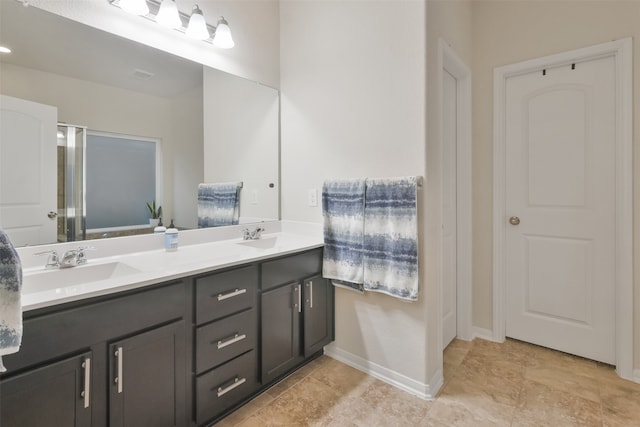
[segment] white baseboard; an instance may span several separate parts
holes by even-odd
[[[336,347],[333,343],[324,348],[326,355],[348,365],[384,382],[423,399],[428,400],[433,400],[443,384],[443,374],[442,369],[438,369],[428,384],[422,383],[392,370]]]
[[[475,326],[472,328],[473,338],[479,338],[485,340],[491,341],[495,341],[492,330],[478,327]]]
[[[637,382],[635,383],[640,383],[640,369],[635,369],[633,372],[633,376],[632,381]]]

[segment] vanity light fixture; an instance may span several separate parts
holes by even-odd
[[[214,35],[213,41],[213,45],[217,47],[226,49],[233,48],[235,44],[232,38],[230,29],[227,22],[224,17],[220,17],[217,23],[216,27],[216,31]]]
[[[120,7],[125,11],[132,14],[137,15],[145,15],[149,13],[149,8],[145,0],[120,0]]]
[[[3,46],[0,45],[0,53],[10,53],[12,52],[10,48]]]
[[[159,9],[158,13],[156,17],[156,22],[166,27],[174,29],[182,27],[182,22],[180,18],[178,9],[176,5],[175,0],[162,0]]]
[[[234,47],[234,43],[228,23],[223,16],[219,18],[216,26],[212,26],[206,23],[202,11],[197,4],[193,6],[191,16],[179,11],[174,0],[108,0],[111,5],[121,8],[126,11],[137,14],[147,19],[180,32],[191,38],[201,40],[214,45],[216,47],[227,49]]]
[[[185,33],[188,37],[199,40],[206,40],[210,38],[210,35],[207,29],[207,25],[201,10],[197,4],[193,6],[192,13],[190,17],[188,25],[186,29]]]

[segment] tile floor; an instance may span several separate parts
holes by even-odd
[[[426,401],[399,390],[326,356],[317,359],[285,379],[218,423],[216,427],[239,426],[542,426],[640,426],[640,384],[619,379],[610,366],[514,340],[508,340],[502,344],[477,339],[472,342],[453,340],[444,353],[444,384],[435,401]]]

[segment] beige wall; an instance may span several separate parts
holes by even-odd
[[[635,367],[640,367],[640,276],[640,214],[640,121],[637,116],[640,109],[640,98],[638,87],[640,79],[640,1],[506,1],[474,0],[473,5],[473,145],[474,241],[473,254],[474,258],[473,313],[474,325],[488,329],[492,327],[492,148],[493,68],[500,66],[555,53],[588,46],[630,36],[634,37],[634,184],[634,234],[635,264],[634,268],[635,320]]]
[[[322,222],[321,208],[307,206],[307,189],[320,191],[323,181],[330,178],[383,177],[425,174],[426,108],[426,16],[425,3],[421,1],[281,1],[281,113],[282,219]],[[390,375],[398,374],[418,388],[428,384],[438,367],[429,348],[436,345],[436,335],[427,327],[438,306],[434,293],[435,261],[429,255],[436,239],[428,239],[430,227],[421,230],[422,270],[422,286],[419,302],[409,303],[378,293],[357,294],[343,289],[336,289],[336,348],[365,361]],[[427,179],[421,194],[423,200],[431,195],[432,184]],[[420,223],[427,217],[423,208]]]

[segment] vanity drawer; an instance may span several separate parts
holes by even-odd
[[[258,279],[258,267],[254,265],[221,273],[214,274],[196,279],[196,323],[200,324],[224,317],[242,310],[253,308],[255,304]]]
[[[311,276],[316,275],[322,271],[322,249],[318,248],[310,251],[295,255],[290,256],[272,261],[267,261],[262,264],[262,278],[261,282],[263,291],[270,289],[283,284],[307,278]]]
[[[241,401],[255,391],[259,386],[257,379],[257,359],[255,349],[201,376],[196,378],[196,418],[197,424],[201,424],[213,418]]]
[[[198,374],[213,367],[221,364],[249,350],[256,348],[257,344],[257,314],[256,309],[252,309],[215,322],[197,329],[196,370]]]

